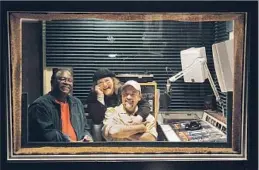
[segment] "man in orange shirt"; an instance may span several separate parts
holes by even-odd
[[[71,71],[64,69],[58,69],[54,71],[51,80],[51,84],[52,90],[47,94],[38,98],[30,105],[29,110],[29,141],[38,141],[61,142],[93,142],[92,138],[89,132],[85,130],[86,122],[84,114],[84,109],[83,105],[79,99],[70,95],[73,87],[73,76]]]

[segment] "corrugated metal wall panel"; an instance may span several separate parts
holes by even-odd
[[[154,80],[158,83],[158,87],[163,94],[165,88],[166,80],[173,75],[181,71],[180,50],[186,49],[192,47],[206,47],[208,65],[210,69],[213,65],[211,46],[216,40],[214,34],[220,34],[216,28],[214,22],[195,23],[170,21],[152,22],[118,22],[99,20],[76,20],[72,21],[47,21],[43,26],[46,33],[46,67],[73,67],[74,73],[74,87],[73,94],[83,100],[88,96],[92,83],[92,76],[95,70],[100,67],[105,67],[109,68],[117,74],[127,73],[150,74],[154,74]],[[184,83],[182,78],[171,84],[172,92],[170,110],[186,110],[203,109],[204,97],[213,93],[207,79],[205,83]],[[117,54],[115,58],[108,57],[109,54]]]

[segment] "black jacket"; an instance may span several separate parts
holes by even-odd
[[[104,105],[97,100],[97,94],[94,92],[90,92],[90,93],[86,101],[87,106],[86,110],[89,114],[92,119],[94,124],[101,124],[105,116],[105,113],[108,107],[113,107],[117,106],[121,104],[121,89],[120,87],[118,94],[115,94],[115,93],[111,96],[105,96],[104,99],[105,105]],[[146,118],[150,113],[151,109],[149,104],[146,100],[142,99],[138,104],[138,108],[137,114],[141,116],[143,119],[144,122]]]
[[[69,137],[62,133],[62,126],[61,117],[60,104],[56,103],[54,97],[49,93],[40,97],[33,102],[29,107],[28,119],[29,129],[29,141],[39,141],[60,142],[69,142]],[[85,135],[91,135],[85,128],[86,123],[85,118],[83,105],[78,98],[72,96],[68,96],[68,100],[70,111],[71,118],[70,116],[71,123],[75,131],[78,140],[82,140]]]

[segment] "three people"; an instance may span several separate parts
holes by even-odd
[[[86,124],[84,110],[82,102],[77,98],[70,95],[73,87],[73,76],[71,71],[64,69],[57,69],[53,74],[51,78],[51,91],[47,94],[42,96],[37,99],[30,105],[29,110],[28,116],[29,126],[29,141],[54,142],[89,142],[93,141],[91,135],[85,128]]]
[[[141,101],[141,89],[140,85],[137,81],[130,80],[125,83],[122,87],[121,97],[123,102],[119,106],[113,107],[108,108],[105,114],[105,118],[103,121],[104,126],[103,126],[102,130],[104,138],[108,141],[154,141],[157,139],[156,122],[154,117],[150,113],[146,118],[145,122],[138,124],[132,124],[133,120],[138,116],[138,109],[139,109],[137,104]]]
[[[157,135],[154,118],[150,113],[150,107],[149,103],[141,98],[141,90],[140,86],[136,81],[124,84],[124,85],[116,78],[114,73],[107,69],[98,69],[93,76],[94,86],[87,100],[87,110],[95,124],[104,124],[104,138],[108,140],[132,140],[151,141],[156,140]],[[87,124],[82,102],[77,98],[71,95],[70,96],[73,86],[73,76],[71,71],[66,69],[57,69],[53,74],[51,78],[51,91],[47,94],[42,96],[37,99],[30,105],[28,114],[29,132],[29,141],[54,142],[92,142],[93,140],[92,136],[85,128]],[[111,123],[115,123],[112,129],[106,128],[112,124]],[[119,129],[119,133],[112,133]]]

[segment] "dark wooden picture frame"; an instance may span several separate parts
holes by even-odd
[[[9,34],[9,58],[9,84],[11,88],[9,91],[9,97],[8,106],[11,108],[7,118],[8,125],[7,130],[8,139],[7,144],[8,151],[7,160],[31,160],[66,161],[119,161],[140,160],[144,161],[183,160],[223,160],[227,159],[236,160],[243,160],[247,159],[247,115],[245,102],[247,97],[246,74],[246,36],[246,13],[215,13],[211,12],[207,13],[119,13],[73,13],[49,12],[45,13],[35,12],[12,12],[8,12]],[[106,19],[118,21],[138,21],[165,20],[200,22],[213,21],[234,21],[234,78],[232,125],[232,146],[227,148],[219,147],[170,147],[160,144],[153,146],[133,146],[129,143],[125,146],[115,145],[111,146],[98,144],[92,145],[79,146],[73,145],[65,146],[24,147],[21,145],[22,141],[22,137],[21,133],[22,129],[21,107],[22,91],[21,85],[22,75],[22,50],[21,43],[22,39],[21,34],[21,26],[22,20],[55,20],[82,19],[89,18]]]

